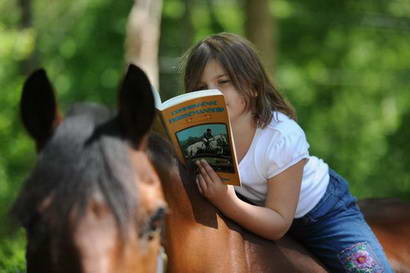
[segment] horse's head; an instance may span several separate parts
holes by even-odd
[[[117,115],[102,106],[81,104],[75,105],[64,120],[60,117],[52,86],[44,70],[40,70],[32,74],[24,84],[20,107],[23,125],[34,140],[39,154],[36,164],[15,203],[12,211],[19,222],[27,231],[27,272],[77,272],[122,273],[155,272],[157,257],[160,245],[159,229],[165,210],[165,204],[158,177],[145,152],[148,132],[155,115],[154,101],[150,84],[145,74],[137,66],[130,65],[119,89]]]

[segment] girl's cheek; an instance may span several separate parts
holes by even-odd
[[[244,98],[241,98],[240,102],[241,112],[244,112],[246,108],[247,103],[246,102]]]

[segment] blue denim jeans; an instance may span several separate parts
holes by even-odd
[[[332,273],[340,272],[359,273],[375,273],[383,272],[387,273],[394,272],[391,268],[383,251],[382,247],[366,222],[356,203],[357,200],[350,194],[347,183],[344,178],[339,175],[334,171],[329,169],[330,180],[326,192],[317,205],[308,213],[303,217],[295,219],[289,231],[290,234],[298,240],[314,254],[328,269]]]

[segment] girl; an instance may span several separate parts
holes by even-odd
[[[381,246],[365,221],[356,204],[356,200],[349,192],[347,182],[319,158],[309,155],[309,145],[303,131],[295,121],[296,117],[293,109],[273,86],[250,43],[237,35],[226,33],[221,33],[205,38],[188,51],[184,76],[185,88],[188,92],[203,89],[219,89],[224,95],[233,131],[241,178],[242,187],[234,187],[225,185],[206,161],[197,162],[199,172],[196,182],[200,192],[228,217],[232,219],[245,228],[267,239],[278,240],[288,231],[318,257],[331,272],[393,272],[384,254]]]

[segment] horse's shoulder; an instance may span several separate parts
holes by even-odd
[[[322,264],[301,244],[289,235],[285,235],[282,239],[275,241],[265,239],[253,233],[248,231],[229,219],[223,216],[221,216],[232,232],[240,234],[244,248],[244,254],[247,260],[252,263],[250,272],[291,272],[316,273],[327,272]]]
[[[306,273],[313,272],[318,273],[323,272],[327,272],[321,263],[308,251],[303,246],[288,235],[277,241],[272,241],[261,238],[252,234],[244,235],[245,241],[245,249],[248,259],[258,264],[258,268],[257,272],[302,272]],[[283,259],[278,259],[278,257],[283,257]],[[258,269],[265,269],[262,271]]]

